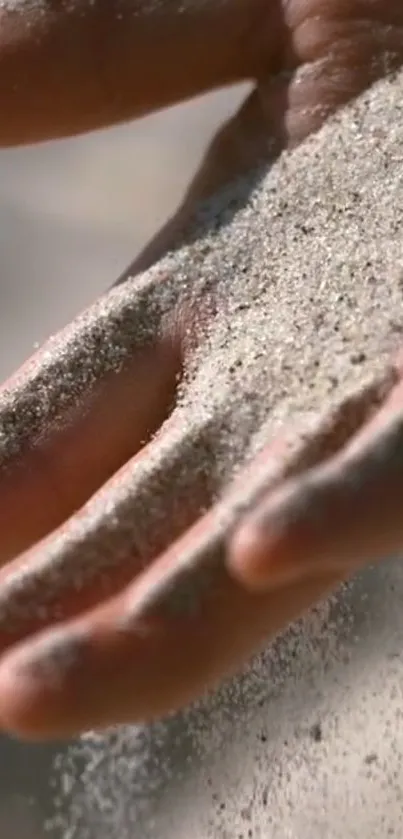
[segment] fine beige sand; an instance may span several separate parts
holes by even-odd
[[[192,468],[211,472],[210,497],[219,496],[241,462],[287,422],[302,421],[340,403],[347,394],[380,376],[401,342],[403,290],[402,191],[403,74],[379,84],[295,152],[285,156],[268,172],[260,172],[210,204],[200,217],[196,237],[141,280],[142,301],[161,270],[173,274],[156,309],[155,287],[143,312],[156,312],[183,293],[192,301],[213,288],[220,301],[219,313],[190,367],[178,411],[180,427],[143,470],[113,500],[104,560],[120,544],[115,521],[125,522],[125,539],[143,540],[157,522],[173,486],[178,500],[192,489]],[[403,739],[401,732],[402,662],[401,656],[403,575],[398,559],[370,570],[288,632],[253,663],[244,674],[195,709],[168,722],[147,729],[133,728],[84,739],[58,767],[61,790],[66,789],[84,760],[85,771],[61,807],[62,837],[198,839],[359,839],[402,835],[401,778]],[[90,504],[78,531],[67,536],[65,558],[73,537],[91,551],[91,532],[102,508]],[[107,325],[111,311],[123,311],[130,284],[107,295],[102,305]],[[134,509],[141,512],[141,530],[127,528]],[[126,505],[129,490],[140,507]],[[165,476],[175,463],[175,483]]]

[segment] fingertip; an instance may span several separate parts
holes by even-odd
[[[76,633],[62,630],[41,633],[35,640],[22,644],[4,657],[0,665],[0,724],[7,733],[28,741],[42,741],[71,738],[90,727],[87,723],[88,718],[88,699],[89,687],[85,663],[85,638]]]
[[[305,505],[300,509],[300,494],[294,492],[288,488],[278,496],[263,502],[261,506],[244,521],[235,532],[230,545],[228,565],[230,571],[243,586],[253,592],[267,592],[273,589],[287,586],[306,576],[310,571],[312,564],[313,534],[304,518],[306,511]]]
[[[146,637],[135,629],[125,631],[114,610],[104,610],[99,620],[91,616],[55,630],[45,630],[33,639],[22,643],[3,658],[0,664],[0,727],[7,733],[29,741],[42,741],[71,739],[89,730],[102,730],[112,725],[149,721],[169,711],[177,693],[175,680],[172,676],[170,664],[170,634]]]
[[[247,521],[238,528],[232,538],[229,549],[228,560],[229,571],[246,589],[257,592],[267,589],[270,583],[271,570],[270,555],[270,548],[267,537],[259,526],[254,523]]]
[[[60,732],[59,727],[52,718],[52,711],[47,700],[46,691],[41,684],[25,679],[14,665],[3,664],[0,668],[0,728],[9,735],[31,742],[35,742],[52,739],[59,739]]]

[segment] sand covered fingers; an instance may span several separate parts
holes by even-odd
[[[167,414],[175,391],[180,362],[178,324],[175,313],[175,293],[168,294],[169,300],[158,290],[164,279],[158,275],[143,283],[132,281],[106,295],[62,332],[47,343],[0,391],[0,556],[3,563],[44,536],[84,503],[92,493],[144,444]]]
[[[212,427],[205,425],[184,435],[182,423],[176,422],[137,459],[137,483],[134,479],[136,468],[116,476],[110,490],[88,504],[81,541],[77,537],[79,518],[73,519],[70,535],[65,533],[65,553],[61,539],[54,539],[53,554],[43,563],[45,547],[29,558],[26,575],[10,576],[3,586],[4,628],[12,626],[12,619],[20,614],[19,632],[8,638],[11,646],[0,668],[0,715],[11,729],[28,736],[57,736],[74,733],[89,725],[104,726],[112,722],[149,719],[187,704],[235,668],[241,666],[251,653],[339,581],[342,575],[332,568],[317,574],[315,580],[256,597],[229,575],[226,567],[234,529],[241,518],[255,508],[266,492],[294,473],[340,447],[376,399],[375,388],[369,389],[355,402],[348,399],[343,409],[269,447],[243,472],[225,496],[176,541],[170,544],[215,494],[209,450],[213,444]],[[11,707],[8,697],[13,680],[18,702]],[[59,612],[52,610],[49,595],[52,589]],[[391,377],[385,377],[378,390],[389,387]],[[36,608],[36,627],[28,621]],[[203,454],[210,469],[203,473]],[[113,598],[115,583],[121,592]],[[213,432],[217,447],[217,424]],[[107,534],[108,514],[112,523]],[[154,457],[155,471],[149,471]],[[28,636],[22,645],[15,642]]]
[[[127,585],[183,532],[210,506],[217,493],[217,481],[214,471],[214,456],[217,451],[217,415],[215,425],[203,416],[191,423],[178,410],[149,444],[120,470],[77,512],[43,540],[8,564],[0,574],[0,645],[3,650],[45,626],[53,626],[105,601]]]
[[[335,456],[305,473],[290,480],[262,501],[234,535],[230,556],[230,566],[237,577],[254,590],[273,588],[331,570],[352,573],[367,563],[380,561],[401,553],[403,546],[402,508],[403,490],[403,438],[402,385],[400,381],[392,390],[379,411]]]
[[[215,575],[215,588],[207,588],[202,608],[166,614],[145,604],[143,582],[147,588],[147,572],[125,594],[92,613],[59,627],[42,632],[4,656],[0,666],[0,723],[9,731],[29,739],[70,737],[89,728],[102,728],[119,723],[150,720],[182,707],[198,697],[245,661],[252,651],[294,619],[319,598],[326,595],[340,580],[332,574],[284,590],[284,599],[272,592],[256,598],[230,578],[220,563],[221,572]],[[209,526],[208,518],[185,536],[186,545],[178,543],[151,568],[154,576],[176,561],[178,550],[200,550],[200,529]]]

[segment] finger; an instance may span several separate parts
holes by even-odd
[[[5,731],[30,739],[49,739],[73,736],[86,730],[130,722],[148,721],[183,707],[241,664],[265,640],[277,632],[337,584],[339,579],[332,575],[286,588],[282,597],[269,593],[256,600],[227,575],[222,562],[209,586],[202,585],[198,592],[175,588],[165,600],[165,608],[152,606],[155,590],[169,565],[177,563],[186,551],[188,555],[193,550],[209,550],[199,527],[186,537],[143,576],[132,590],[96,612],[56,629],[44,632],[7,654],[0,663],[0,723]],[[205,520],[202,530],[210,525]]]
[[[0,13],[0,77],[4,80],[0,87],[0,107],[7,116],[0,127],[0,145],[6,145],[30,142],[73,134],[128,120],[209,90],[253,76],[256,65],[263,56],[266,65],[267,53],[278,48],[279,2],[267,4],[257,0],[247,4],[232,0],[225,3],[154,3],[150,0],[135,0],[131,2],[78,0],[74,3],[3,4]]]
[[[109,595],[117,572],[139,573],[149,552],[162,547],[161,531],[167,546],[215,495],[215,484],[208,458],[212,443],[210,436],[220,426],[219,405],[211,426],[204,418],[184,434],[187,423],[171,423],[163,449],[154,449],[155,458],[144,457],[143,476],[137,484],[137,504],[133,504],[133,485],[120,485],[120,507],[100,495],[99,513],[98,554],[78,541],[73,539],[73,552],[62,560],[63,570],[53,562],[33,591],[26,585],[23,600],[17,598],[25,588],[3,585],[2,609],[4,647],[12,646],[0,671],[0,716],[5,726],[31,736],[54,736],[91,726],[151,717],[186,703],[232,668],[237,666],[266,636],[278,631],[314,598],[325,592],[340,579],[330,574],[304,587],[255,603],[249,594],[227,575],[225,567],[225,546],[242,509],[252,508],[265,489],[279,481],[286,470],[317,459],[319,432],[315,424],[300,440],[273,446],[270,458],[266,453],[239,479],[228,496],[145,572],[137,576],[134,586],[115,600],[68,624],[48,608],[56,583],[58,604],[63,604],[65,618],[74,612],[65,607],[80,598],[73,580],[85,578],[84,589],[90,599],[105,565],[105,549],[111,561],[106,574]],[[37,628],[57,622],[58,627],[13,649],[12,644]],[[29,661],[49,655],[49,661],[32,674],[28,666],[21,677],[19,661]],[[57,645],[75,650],[79,639],[78,655],[54,653],[61,662],[60,671],[49,662]],[[21,704],[10,711],[11,684]],[[88,707],[77,701],[82,690],[91,696]],[[330,447],[335,444],[325,426],[321,435]],[[200,474],[200,449],[205,453],[206,467]],[[102,686],[105,679],[115,686],[109,695]],[[60,579],[69,580],[69,589],[61,590]],[[352,411],[351,423],[359,421],[359,413]],[[333,430],[340,439],[340,428],[335,421]],[[94,508],[89,517],[89,527],[95,521]],[[111,531],[108,519],[115,524],[115,534]],[[121,677],[114,676],[114,661]],[[29,623],[27,616],[36,618],[36,624]],[[15,623],[17,613],[20,618],[18,630]],[[60,543],[54,546],[60,557]],[[27,570],[33,572],[32,558]]]
[[[178,410],[156,436],[144,449],[120,470],[70,519],[45,539],[7,565],[0,574],[0,652],[43,627],[64,621],[108,599],[126,585],[190,525],[211,502],[215,484],[207,471],[200,470],[200,451],[209,449],[209,426],[202,417],[190,427]]]
[[[267,497],[245,521],[234,536],[230,565],[237,578],[257,590],[289,584],[306,576],[330,572],[350,574],[364,564],[378,561],[401,551],[403,546],[402,508],[403,488],[403,385],[399,384],[392,392],[381,411],[334,457],[313,469],[288,481]]]
[[[146,442],[167,414],[176,388],[176,379],[180,365],[180,340],[174,294],[165,279],[152,276],[147,279],[132,280],[107,295],[43,348],[0,392],[0,562],[4,563],[55,528],[86,501],[88,497]]]
[[[286,5],[285,18],[291,33],[288,45],[286,63],[291,72],[283,121],[283,130],[289,146],[295,146],[321,127],[325,121],[339,109],[361,94],[373,83],[398,69],[403,62],[403,18],[399,4],[393,2],[358,0],[337,0],[329,3],[312,1],[308,3],[293,3]],[[272,80],[267,85],[262,78],[261,85],[262,97],[267,100],[272,96]]]

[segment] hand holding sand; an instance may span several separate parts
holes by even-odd
[[[379,217],[386,217],[391,198],[380,189],[386,178],[392,186],[400,170],[397,139],[382,122],[374,132],[366,116],[375,107],[370,94],[324,138],[333,151],[333,167],[322,161],[323,134],[268,170],[264,164],[205,204],[184,227],[192,206],[218,182],[301,140],[330,114],[380,76],[400,66],[403,53],[403,15],[397,2],[287,3],[285,14],[273,3],[267,25],[272,45],[262,42],[263,4],[204,4],[173,23],[176,59],[166,76],[144,83],[118,86],[108,100],[111,81],[74,87],[68,55],[56,74],[41,77],[41,94],[47,105],[40,120],[18,100],[27,83],[7,87],[13,108],[7,141],[14,142],[81,130],[137,114],[209,87],[250,76],[260,81],[246,105],[215,141],[173,227],[182,234],[177,249],[142,276],[126,279],[47,346],[4,388],[1,397],[1,644],[6,653],[0,666],[0,718],[5,728],[35,737],[69,734],[85,728],[155,716],[190,700],[357,567],[400,548],[402,537],[399,518],[401,425],[399,365],[389,362],[402,339],[395,316],[401,301],[400,251],[396,235],[375,225],[368,240],[368,221],[375,194]],[[22,58],[15,12],[5,12],[15,65],[26,69],[40,43],[42,68],[52,65],[60,17],[42,18],[42,39],[25,43]],[[167,43],[156,37],[163,9],[146,16],[140,3],[131,38],[144,25],[142,44],[157,57]],[[196,48],[203,23],[206,35],[229,47],[222,65]],[[70,39],[94,32],[84,15],[71,16]],[[384,85],[398,132],[400,100],[393,85]],[[108,13],[95,3],[87,17],[98,13],[105,50]],[[90,78],[90,44],[78,72]],[[329,241],[342,256],[337,266],[329,258]],[[152,261],[150,250],[137,262],[143,268]],[[362,165],[349,158],[350,140]],[[255,595],[247,589],[256,585],[269,591]],[[348,144],[342,141],[347,125],[351,134]],[[400,207],[395,207],[394,224],[399,225]],[[378,503],[380,486],[386,514]],[[365,268],[357,281],[355,265]]]

